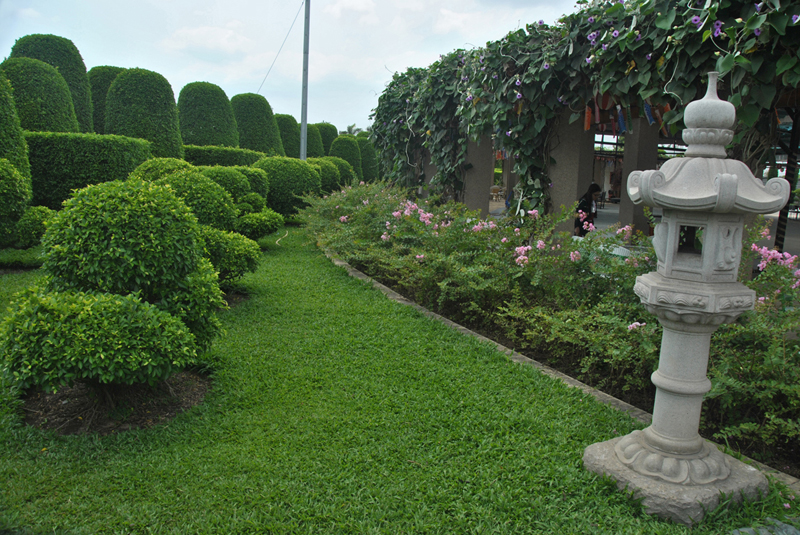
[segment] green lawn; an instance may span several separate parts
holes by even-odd
[[[251,299],[222,315],[226,333],[213,344],[214,384],[205,402],[164,427],[109,436],[57,436],[6,422],[0,432],[0,529],[39,533],[526,533],[685,533],[685,528],[648,517],[612,483],[582,469],[581,456],[586,445],[631,431],[637,425],[628,417],[527,366],[515,364],[494,349],[388,299],[365,283],[351,278],[322,255],[302,231],[296,229],[265,253],[260,268],[241,283]],[[784,513],[777,489],[762,503],[711,515],[694,533],[725,533]],[[36,279],[37,273],[0,276],[0,312],[5,310],[9,294]]]

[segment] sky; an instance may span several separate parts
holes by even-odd
[[[176,100],[185,84],[197,81],[211,82],[221,87],[229,98],[241,93],[258,93],[266,97],[275,113],[288,113],[301,120],[304,15],[303,0],[0,0],[0,58],[7,58],[16,39],[29,34],[53,34],[70,39],[78,48],[88,69],[102,65],[143,68],[161,73],[171,84]],[[540,19],[551,25],[563,15],[577,10],[573,0],[310,0],[310,21],[308,123],[327,121],[344,131],[351,123],[362,129],[370,125],[369,116],[393,74],[411,67],[426,67],[444,54],[459,48],[477,48]]]

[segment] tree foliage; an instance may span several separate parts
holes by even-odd
[[[93,122],[94,132],[98,134],[105,134],[106,109],[106,99],[108,91],[115,78],[125,69],[120,67],[110,66],[96,66],[88,71],[88,77],[90,81],[93,113]]]
[[[217,85],[207,82],[192,82],[183,87],[178,97],[178,109],[181,134],[183,143],[187,145],[208,146],[239,147],[239,136],[232,106],[225,92]]]
[[[280,131],[271,107],[266,98],[260,95],[252,93],[234,95],[231,100],[231,104],[236,119],[239,136],[239,146],[243,149],[249,149],[271,155],[285,156],[285,152],[282,144]]]

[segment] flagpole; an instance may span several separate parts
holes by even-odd
[[[309,47],[310,4],[310,0],[305,0],[305,22],[304,41],[303,64],[302,98],[301,125],[300,160],[306,160],[307,154],[307,112],[308,90],[308,69]]]

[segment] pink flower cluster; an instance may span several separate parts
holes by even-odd
[[[578,210],[578,215],[581,222],[585,221],[585,220],[588,216],[586,213],[581,210]]]
[[[338,219],[343,223],[346,223],[348,219],[348,216],[342,216]]]
[[[759,247],[755,244],[753,244],[750,249],[757,252],[761,255],[762,259],[758,265],[759,270],[763,271],[769,263],[774,261],[779,265],[789,267],[793,267],[798,257],[785,252],[783,253],[776,250],[765,247]]]
[[[533,209],[535,210],[530,210],[528,211],[528,215],[535,219],[539,217],[539,213],[538,210]]]
[[[546,245],[544,241],[542,240],[538,240],[537,243],[536,248],[540,250],[542,250],[546,248]]]
[[[531,246],[521,246],[514,249],[517,256],[514,261],[519,265],[524,265],[528,263],[529,259],[527,253],[532,249]]]
[[[623,234],[623,239],[627,241],[631,239],[633,229],[631,225],[627,225],[623,227],[622,227],[616,231],[616,235]]]
[[[472,232],[479,232],[485,229],[489,229],[491,230],[496,228],[498,226],[492,221],[480,221],[471,228]]]
[[[571,252],[570,253],[570,259],[572,262],[576,262],[580,260],[581,260],[581,253],[578,251],[573,251]]]
[[[635,322],[627,326],[627,328],[630,332],[631,331],[640,327],[642,327],[646,325],[646,323]]]
[[[584,230],[591,232],[592,231],[596,230],[596,227],[591,223],[587,221],[585,221],[583,225]]]

